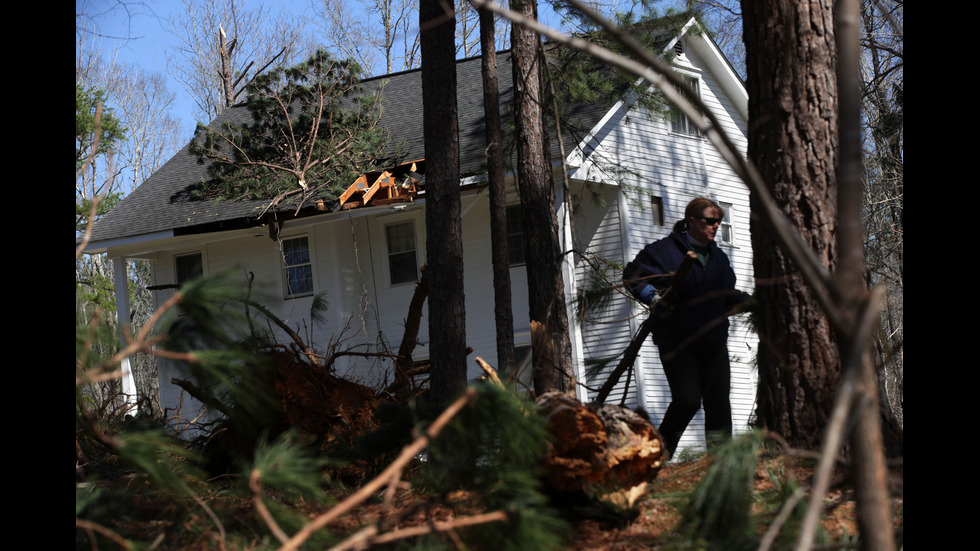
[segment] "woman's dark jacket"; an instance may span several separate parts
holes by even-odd
[[[735,290],[736,277],[727,255],[712,241],[705,267],[695,261],[668,308],[671,313],[658,322],[652,332],[654,341],[658,346],[679,344],[698,331],[705,330],[697,341],[709,343],[721,343],[727,340],[729,323],[726,314],[727,308],[743,300],[746,295]],[[645,287],[651,285],[661,291],[666,290],[673,282],[673,277],[659,277],[677,270],[690,247],[685,233],[672,232],[668,237],[647,245],[623,271],[623,281],[632,294],[642,302],[649,303],[640,298]]]

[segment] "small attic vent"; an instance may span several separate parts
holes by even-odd
[[[680,57],[683,56],[684,52],[682,43],[679,39],[675,44],[673,48],[676,55],[676,56]]]

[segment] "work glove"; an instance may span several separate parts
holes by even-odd
[[[673,312],[673,301],[670,299],[666,299],[658,294],[654,298],[648,306],[652,315],[662,319],[670,316]]]
[[[660,298],[657,292],[657,289],[651,285],[646,285],[638,294],[637,298],[642,302],[648,306],[652,306]]]

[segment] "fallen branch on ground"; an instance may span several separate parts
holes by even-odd
[[[470,388],[444,411],[428,428],[425,433],[403,449],[398,458],[383,472],[339,504],[307,524],[279,549],[282,551],[291,551],[297,549],[317,531],[321,529],[367,499],[384,486],[399,479],[402,471],[409,461],[426,448],[429,444],[450,421],[459,412],[477,397],[476,389]]]
[[[449,521],[436,522],[426,525],[413,526],[380,534],[377,525],[371,525],[362,529],[343,542],[331,548],[330,551],[360,551],[368,548],[373,545],[388,543],[402,539],[419,536],[435,532],[445,532],[460,528],[493,522],[502,522],[508,519],[507,513],[503,511],[492,512],[457,518]]]

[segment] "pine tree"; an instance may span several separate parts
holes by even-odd
[[[110,173],[107,177],[98,178],[98,171],[103,168],[111,169],[110,161],[108,157],[125,138],[127,130],[111,108],[106,106],[107,94],[102,90],[76,85],[76,232],[81,232],[89,221],[93,202],[98,196],[99,202],[95,214],[96,219],[110,210],[122,197],[121,193],[113,187],[114,179]]]
[[[262,199],[272,208],[289,199],[299,208],[313,197],[332,201],[366,168],[376,163],[386,144],[386,135],[377,125],[380,115],[380,93],[360,94],[358,66],[352,62],[336,60],[321,50],[301,64],[260,75],[249,85],[247,107],[252,122],[241,123],[219,119],[217,128],[199,125],[190,150],[202,163],[210,162],[209,174],[211,179],[203,183],[194,196],[201,199]]]
[[[455,15],[450,4],[436,0],[426,0],[420,4],[422,67],[423,117],[426,165],[425,197],[426,201],[427,267],[430,288],[439,290],[429,295],[430,381],[433,400],[437,404],[446,404],[462,391],[466,383],[466,351],[461,210],[460,203],[458,130],[457,126],[456,69],[454,42]]]
[[[527,261],[528,290],[530,299],[529,316],[532,327],[532,351],[534,391],[539,394],[552,390],[570,390],[573,368],[562,271],[562,254],[559,241],[554,188],[549,149],[545,145],[545,122],[542,95],[540,39],[537,34],[519,25],[512,28],[512,64],[514,88],[515,137],[517,154],[517,174],[525,233],[525,257]],[[512,10],[524,16],[536,20],[537,0],[512,1]]]
[[[495,44],[494,15],[488,10],[482,7],[479,12],[481,44],[481,62],[487,149],[486,147],[491,227],[491,251],[494,286],[494,304],[498,367],[502,373],[511,373],[515,368],[512,301],[507,232],[507,202],[504,177],[502,140]]]

